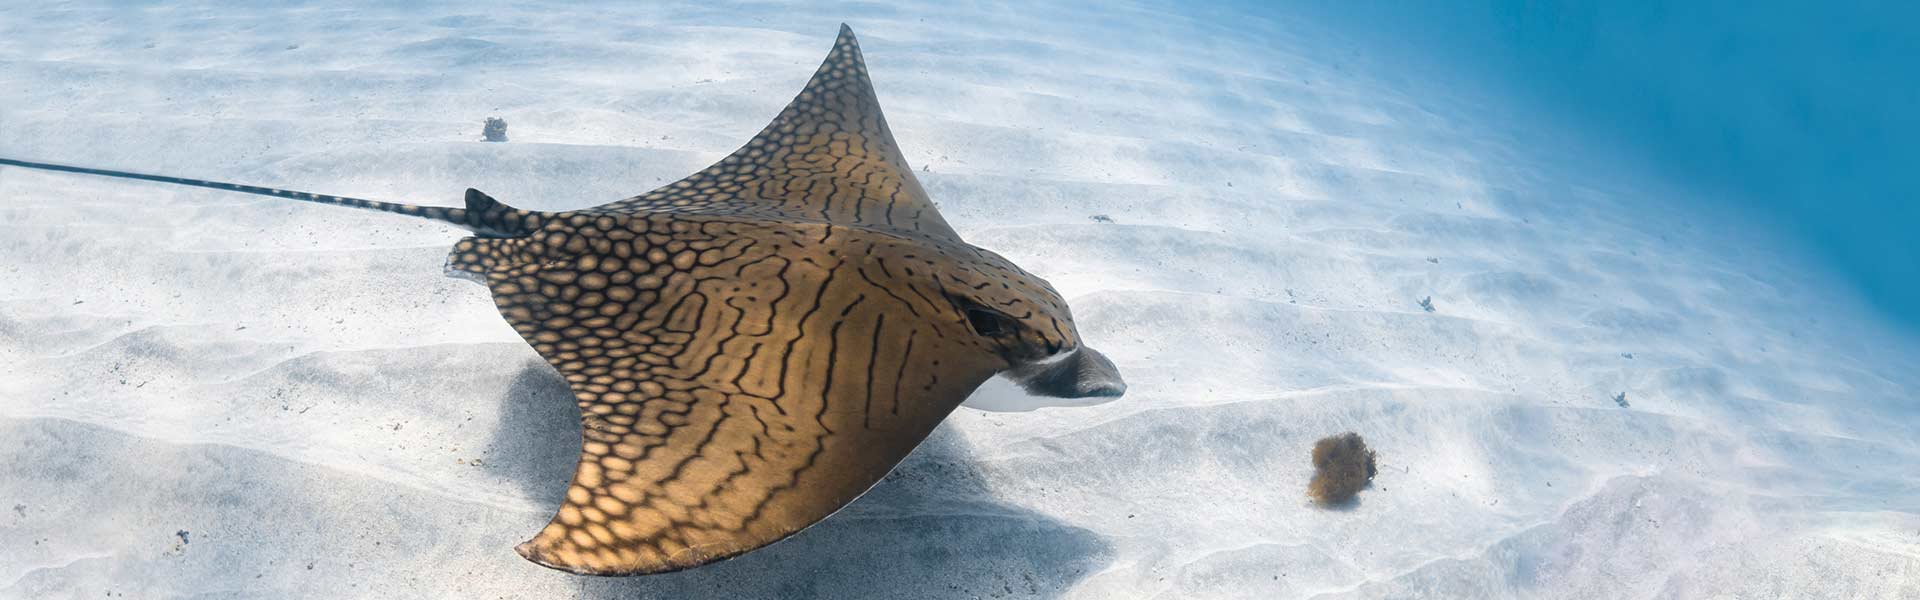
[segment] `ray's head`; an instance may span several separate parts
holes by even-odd
[[[1127,387],[1112,360],[1083,343],[1075,327],[1068,304],[1048,282],[1019,268],[1003,257],[983,249],[971,248],[975,256],[961,267],[941,274],[943,282],[941,289],[973,337],[1007,364],[1000,374],[1034,395],[1062,398],[1121,397]]]

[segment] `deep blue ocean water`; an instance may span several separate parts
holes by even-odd
[[[1920,4],[1891,2],[1711,2],[1499,0],[1492,2],[1320,2],[1313,12],[1375,48],[1398,48],[1403,57],[1506,92],[1530,105],[1535,117],[1579,132],[1614,155],[1594,158],[1641,167],[1698,192],[1693,196],[1774,226],[1806,245],[1850,286],[1883,313],[1910,330],[1920,330],[1920,195],[1915,192],[1915,175],[1920,169],[1920,28]],[[1298,9],[1248,6],[1243,10],[1294,14]]]

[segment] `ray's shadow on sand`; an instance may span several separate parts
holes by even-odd
[[[582,596],[592,598],[779,598],[783,599],[900,598],[1054,598],[1111,560],[1111,550],[1095,533],[999,500],[990,493],[962,435],[944,425],[872,490],[840,512],[786,540],[733,559],[678,573],[626,578],[577,577]],[[489,461],[486,468],[521,485],[526,496],[558,508],[573,471],[580,445],[578,414],[565,382],[545,364],[532,363],[519,372],[503,401],[501,421],[488,454],[506,459]]]

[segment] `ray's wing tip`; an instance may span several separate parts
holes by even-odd
[[[521,543],[514,548],[515,552],[530,562],[552,569],[576,575],[603,576],[615,576],[638,575],[660,572],[661,569],[649,569],[638,565],[623,569],[619,568],[598,568],[590,565],[564,561],[550,554],[539,544],[537,539]]]
[[[537,540],[529,540],[514,547],[515,552],[527,560],[545,567],[576,574],[590,574],[579,567],[550,559],[545,551],[537,544]]]
[[[591,564],[597,561],[590,559],[583,561],[567,561],[549,552],[536,538],[515,546],[515,552],[530,562],[552,569],[576,575],[610,577],[622,577],[667,574],[726,560],[744,552],[698,556],[688,560],[649,561],[643,560],[629,564]]]
[[[842,22],[837,37],[835,47],[837,50],[843,47],[848,47],[857,50],[859,46],[859,42],[850,25]]]

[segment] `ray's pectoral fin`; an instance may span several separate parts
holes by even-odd
[[[775,250],[763,242],[706,265],[639,247],[633,256],[644,262],[605,272],[606,261],[585,254],[571,262],[534,261],[493,271],[488,277],[498,306],[511,325],[568,380],[582,414],[583,449],[564,504],[543,531],[515,549],[526,558],[546,566],[580,574],[627,575],[674,571],[719,560],[778,541],[830,515],[865,492],[913,449],[973,390],[1005,365],[984,347],[962,343],[964,321],[921,318],[901,308],[882,290],[825,254]],[[478,249],[512,240],[476,240]]]
[[[608,213],[667,212],[689,214],[753,214],[867,227],[956,241],[960,239],[936,208],[910,168],[884,117],[858,42],[850,28],[843,25],[830,53],[798,95],[754,138],[721,161],[683,180],[642,195],[590,209]]]
[[[524,240],[491,238],[473,236],[463,238],[455,243],[445,262],[444,273],[449,277],[477,282],[484,285],[489,284],[489,274],[510,264],[516,251],[525,245]]]

